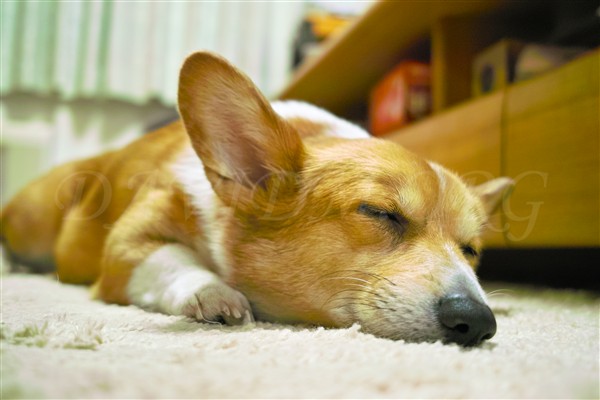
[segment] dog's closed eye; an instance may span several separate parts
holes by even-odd
[[[479,252],[473,247],[469,245],[462,245],[460,248],[463,254],[468,257],[477,257],[479,254]]]
[[[376,220],[386,225],[386,227],[393,229],[396,234],[402,236],[408,227],[408,220],[403,216],[400,213],[383,209],[376,206],[370,205],[365,203],[361,203],[358,208],[358,212],[366,216]]]

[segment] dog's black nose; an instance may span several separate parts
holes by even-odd
[[[474,346],[493,337],[496,332],[496,320],[490,308],[486,305],[466,295],[460,294],[454,294],[443,298],[440,300],[438,317],[440,322],[446,330],[446,338],[449,342],[453,342],[465,346]]]

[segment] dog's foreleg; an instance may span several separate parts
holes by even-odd
[[[251,308],[245,296],[225,283],[219,276],[208,269],[192,247],[190,236],[202,236],[195,228],[198,224],[196,220],[187,221],[181,211],[184,207],[176,191],[160,188],[151,188],[137,194],[134,202],[112,227],[104,247],[101,274],[94,287],[95,297],[110,303],[131,304],[172,315],[182,315],[206,322],[223,321],[230,325],[253,321]]]
[[[173,315],[184,315],[201,321],[212,322],[224,321],[228,324],[236,324],[249,322],[253,320],[251,308],[245,296],[222,281],[217,275],[200,265],[192,249],[180,244],[166,244],[156,250],[139,265],[133,271],[127,287],[128,297],[132,303],[141,307]]]

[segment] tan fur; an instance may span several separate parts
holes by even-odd
[[[409,275],[412,281],[424,285],[429,292],[441,294],[441,282],[434,278],[444,266],[442,262],[434,262],[433,257],[443,258],[442,246],[450,239],[458,243],[470,244],[479,250],[480,244],[478,236],[486,217],[482,208],[475,196],[470,197],[471,204],[454,204],[455,192],[464,192],[465,186],[450,175],[446,194],[439,193],[437,176],[424,161],[401,148],[379,140],[353,141],[333,140],[307,142],[308,156],[305,169],[304,189],[287,209],[266,216],[258,230],[264,241],[253,232],[249,243],[240,246],[239,232],[230,234],[239,259],[233,277],[235,286],[241,289],[264,312],[263,319],[276,314],[278,320],[305,321],[332,326],[350,323],[345,317],[339,318],[332,308],[341,305],[330,296],[353,288],[341,277],[365,280],[376,286],[379,279],[371,275],[393,278],[401,272]],[[411,216],[411,226],[400,244],[396,235],[355,211],[361,201],[386,209],[409,210],[406,214]],[[412,203],[402,204],[402,192],[417,191],[423,201],[420,208],[414,212]],[[462,227],[460,223],[463,207],[471,208],[474,215],[471,227]],[[301,266],[289,267],[289,259],[301,260]],[[289,257],[267,258],[270,254],[280,255],[283,250]],[[401,265],[416,269],[406,271],[398,270]],[[352,259],[353,268],[344,268]],[[476,260],[471,258],[470,263],[475,266]],[[301,292],[303,296],[291,296]]]
[[[187,201],[174,183],[174,178],[165,167],[174,155],[189,139],[178,122],[147,135],[119,151],[107,153],[98,157],[61,166],[25,188],[4,209],[2,215],[3,238],[9,245],[10,252],[24,262],[53,260],[58,278],[65,283],[90,284],[98,281],[99,297],[107,301],[123,304],[129,303],[123,290],[132,269],[160,243],[175,241],[187,243],[196,235],[201,235],[196,218],[186,205]]]
[[[359,320],[368,331],[387,337],[421,340],[439,337],[439,324],[432,319],[433,302],[466,279],[475,283],[472,272],[460,270],[462,263],[475,269],[478,257],[463,253],[465,245],[478,252],[481,247],[480,235],[490,212],[496,209],[511,181],[499,181],[472,190],[453,174],[422,159],[395,144],[377,139],[346,139],[328,136],[328,123],[295,116],[286,120],[278,116],[250,80],[219,57],[199,52],[188,59],[181,70],[179,102],[183,123],[177,122],[148,135],[117,151],[59,167],[26,188],[2,211],[2,237],[15,259],[32,264],[54,263],[61,282],[94,284],[94,294],[107,302],[129,305],[128,288],[134,269],[165,244],[178,244],[194,251],[198,265],[216,273],[230,267],[220,278],[247,297],[256,316],[266,320],[312,323],[329,326],[345,326]],[[224,261],[219,261],[203,228],[208,224],[178,177],[173,175],[172,167],[190,144],[201,159],[206,176],[216,195],[213,228],[222,232]],[[364,211],[364,207],[398,215],[399,225]]]

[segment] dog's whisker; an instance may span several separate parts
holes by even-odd
[[[344,289],[337,292],[332,295],[322,304],[321,309],[322,309],[330,302],[336,298],[336,296],[340,295],[342,293],[347,292],[351,292],[368,293],[381,298],[383,301],[383,298],[376,292],[368,290],[362,289]]]
[[[492,291],[486,294],[488,298],[502,296],[511,296],[514,294],[514,290],[506,289],[500,289]]]
[[[339,297],[332,300],[335,301],[346,301],[348,302],[344,304],[350,304],[357,303],[356,301],[357,299],[353,297]],[[389,307],[388,308],[386,304],[385,305],[380,302],[376,301],[375,300],[374,302],[369,304],[373,304],[371,305],[380,309],[386,309],[391,311],[395,311],[396,310]]]
[[[375,310],[383,310],[384,308],[369,303],[357,302],[353,302],[349,303],[345,303],[341,305],[329,308],[332,310],[339,308],[351,306],[363,306],[368,307]]]
[[[357,270],[351,270],[349,271],[359,272],[377,279],[380,280],[384,280],[394,286],[397,286],[396,283],[395,283],[389,279],[381,275],[369,272]]]
[[[365,286],[353,285],[351,286],[356,286],[359,288],[357,289],[346,289],[340,290],[334,293],[330,296],[326,300],[321,307],[322,308],[334,298],[340,294],[340,293],[349,292],[364,292],[369,293],[368,290],[369,288]]]
[[[371,290],[372,288],[372,286],[368,286],[355,283],[345,283],[344,286],[347,287],[351,287],[349,286],[362,288],[366,290]]]
[[[335,299],[338,300],[342,300],[346,302],[343,304],[357,304],[368,305],[371,307],[379,309],[381,309],[386,308],[376,303],[371,303],[364,301],[356,301],[356,299],[351,297],[342,297]]]
[[[502,293],[500,292],[507,293],[514,293],[515,291],[511,289],[496,289],[498,290],[494,290],[488,293],[489,294]]]
[[[360,281],[365,283],[370,284],[370,282],[366,280],[360,278],[352,277],[327,277],[329,278],[324,278],[321,280],[353,280]]]
[[[371,289],[372,285],[369,281],[363,279],[350,276],[334,277],[326,277],[332,274],[326,274],[309,285],[312,287],[319,285],[323,285],[324,281],[337,280],[344,281],[341,283],[345,286],[352,286],[361,287],[367,289]],[[360,282],[365,284],[358,283]]]
[[[322,275],[322,277],[326,277],[331,275],[345,273],[349,272],[354,273],[363,274],[369,276],[378,280],[384,280],[391,284],[397,287],[396,283],[381,275],[374,273],[361,270],[353,269],[345,269],[347,270],[334,271],[324,275]]]
[[[360,288],[358,289],[345,289],[336,293],[332,297],[336,295],[338,293],[345,291],[351,291],[349,290],[359,291],[371,294],[378,297],[382,299],[384,298],[379,292],[370,285],[363,285],[356,283],[344,283],[344,288],[353,287]]]
[[[494,293],[496,294],[491,294],[487,295],[488,299],[491,298],[497,298],[503,296],[507,297],[511,297],[513,295],[506,293]]]

